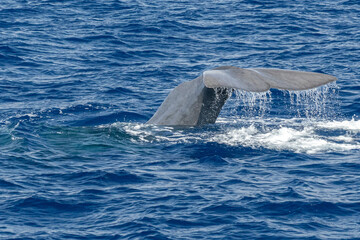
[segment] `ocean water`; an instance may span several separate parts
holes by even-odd
[[[1,0],[0,9],[0,239],[360,239],[360,2],[356,0],[242,1],[224,0],[210,1],[76,0]],[[189,128],[154,126],[145,124],[173,88],[183,82],[194,79],[203,71],[225,65],[290,69],[325,73],[337,76],[338,82],[312,90],[297,92],[274,90],[259,94],[236,91],[226,104],[215,124]]]

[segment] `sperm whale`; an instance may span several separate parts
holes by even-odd
[[[317,87],[338,80],[333,76],[319,73],[289,70],[260,68],[242,68],[231,66],[225,66],[205,71],[198,77],[191,81],[182,83],[173,89],[155,113],[147,123],[157,125],[182,126],[195,126],[215,123],[220,112],[227,99],[231,96],[233,89],[239,89],[252,92],[262,92],[267,91],[272,88],[287,90],[305,90]]]

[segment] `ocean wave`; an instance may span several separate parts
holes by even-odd
[[[318,216],[345,215],[350,215],[354,212],[344,208],[339,204],[329,202],[321,201],[312,201],[308,202],[300,201],[292,201],[278,202],[280,203],[274,202],[270,202],[266,201],[266,202],[255,203],[257,211],[261,212],[261,214],[276,215],[289,215],[293,216],[298,215],[317,214]]]
[[[52,178],[53,179],[57,179],[74,182],[76,185],[89,186],[105,186],[116,185],[137,184],[142,183],[146,181],[147,177],[142,177],[136,174],[134,174],[124,170],[116,171],[118,172],[104,171],[99,170],[95,171],[85,171],[75,172],[67,174],[62,173],[60,174],[51,174],[43,175],[42,177]]]
[[[21,211],[36,211],[40,214],[45,214],[57,212],[55,213],[60,214],[62,213],[65,214],[66,212],[71,213],[79,213],[88,211],[94,207],[94,203],[88,202],[82,202],[84,201],[79,202],[68,200],[54,199],[46,198],[38,196],[30,196],[32,197],[27,197],[23,199],[18,200],[12,204],[12,208],[17,209]]]
[[[0,185],[2,189],[7,189],[20,188],[24,188],[21,185],[14,183],[13,182],[2,179],[0,179]]]

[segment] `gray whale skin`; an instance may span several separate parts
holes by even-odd
[[[177,126],[195,126],[214,123],[227,99],[231,96],[233,89],[239,89],[252,92],[263,92],[273,88],[288,90],[305,90],[317,87],[337,80],[336,77],[330,75],[310,72],[277,69],[255,68],[249,68],[247,69],[229,66],[225,66],[205,71],[198,77],[191,81],[185,82],[174,88],[148,122],[146,124]]]

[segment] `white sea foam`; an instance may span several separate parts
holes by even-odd
[[[226,120],[221,118],[217,123],[220,128],[210,129],[201,129],[197,128],[183,129],[178,129],[170,127],[154,126],[143,124],[125,123],[127,124],[120,123],[112,124],[111,127],[119,128],[131,137],[131,141],[135,143],[164,143],[168,144],[189,143],[214,142],[235,147],[249,147],[255,149],[259,149],[263,148],[278,151],[289,151],[297,153],[304,153],[311,154],[327,152],[340,152],[354,150],[360,150],[360,139],[359,135],[360,131],[353,133],[353,129],[359,130],[359,128],[349,127],[354,125],[348,122],[354,122],[359,125],[359,121],[337,121],[334,128],[325,121],[310,121],[306,119],[258,119],[250,121],[250,119],[243,120],[235,119]]]
[[[39,116],[33,113],[28,113],[26,114],[16,114],[15,117],[17,118],[21,118],[25,117],[34,118]]]
[[[322,122],[318,123],[318,126],[323,128],[330,129],[335,129],[346,130],[356,132],[360,132],[360,120],[356,120],[352,119],[353,120],[337,121],[332,121]]]
[[[308,121],[304,122],[302,127],[299,127],[298,121],[294,126],[287,120],[283,120],[278,127],[264,125],[259,127],[255,127],[255,124],[238,128],[234,127],[222,133],[216,134],[209,140],[223,144],[234,146],[250,147],[254,149],[263,148],[281,151],[290,151],[300,153],[300,152],[310,154],[324,152],[336,152],[341,151],[356,150],[360,149],[360,143],[356,138],[349,136],[345,132],[345,135],[333,136],[334,132],[324,132],[325,128],[317,127],[320,125],[326,125],[326,123],[318,122],[314,122],[312,123]],[[346,128],[342,130],[347,130]]]

